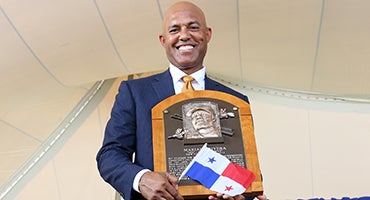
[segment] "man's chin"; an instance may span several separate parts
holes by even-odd
[[[193,62],[179,62],[179,68],[183,70],[187,70],[195,68],[199,66],[197,63]]]

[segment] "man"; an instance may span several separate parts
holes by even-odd
[[[177,178],[165,172],[153,172],[152,130],[151,117],[151,110],[155,105],[168,97],[181,92],[181,88],[184,83],[180,78],[184,75],[190,75],[194,78],[193,87],[198,90],[215,90],[225,92],[236,96],[248,102],[247,97],[206,77],[203,62],[207,49],[207,45],[211,38],[212,29],[207,27],[203,12],[196,6],[188,2],[177,2],[164,14],[163,33],[158,37],[165,50],[170,63],[169,69],[162,73],[141,79],[126,81],[121,83],[106,129],[103,145],[97,156],[98,168],[102,177],[118,191],[126,200],[137,199],[167,199],[184,200],[177,190]],[[235,199],[222,194],[218,194],[208,199],[215,199],[222,198]],[[242,194],[234,198],[236,199],[244,199]],[[135,160],[131,160],[135,152]]]

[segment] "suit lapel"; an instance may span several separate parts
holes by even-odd
[[[159,99],[159,101],[161,101],[166,98],[175,94],[175,92],[173,86],[172,78],[168,69],[164,72],[157,75],[159,76],[155,76],[153,81],[152,84],[153,88]]]
[[[214,81],[206,76],[205,79],[205,89],[208,90],[217,90],[219,88],[220,84],[218,82]]]

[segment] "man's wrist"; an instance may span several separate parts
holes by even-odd
[[[139,188],[139,184],[141,177],[145,174],[143,173],[150,172],[150,170],[148,169],[144,169],[140,171],[136,174],[136,175],[133,182],[133,189],[138,192],[141,193]]]

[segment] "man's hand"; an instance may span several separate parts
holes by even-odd
[[[243,195],[239,195],[232,197],[228,195],[220,193],[218,193],[214,196],[209,196],[208,199],[213,200],[227,199],[228,200],[245,200],[245,197]]]
[[[232,197],[228,195],[220,193],[218,193],[214,196],[209,196],[208,199],[213,200],[227,199],[228,200],[245,200],[245,197],[243,195],[239,195]],[[264,195],[260,195],[256,197],[259,200],[267,200],[267,199],[266,195],[262,194]]]
[[[183,198],[179,193],[177,190],[178,186],[178,180],[176,177],[165,172],[146,172],[141,178],[139,182],[139,189],[141,193],[146,199],[151,200],[183,200]]]
[[[260,200],[267,200],[267,196],[264,194],[257,196],[257,199]]]

